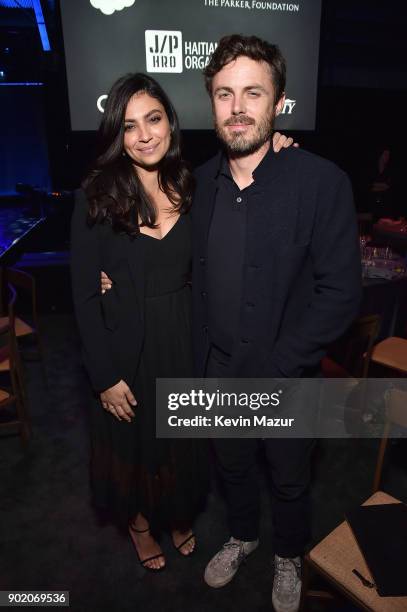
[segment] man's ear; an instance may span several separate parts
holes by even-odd
[[[283,93],[276,105],[276,115],[279,115],[282,111],[284,107],[285,101],[285,92],[283,92]]]

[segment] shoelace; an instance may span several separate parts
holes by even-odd
[[[225,569],[234,562],[239,561],[241,557],[245,557],[244,553],[243,548],[239,542],[226,542],[223,546],[219,554],[219,559],[223,563],[225,563]]]
[[[276,583],[277,590],[282,590],[286,591],[288,590],[292,592],[294,591],[297,580],[299,577],[300,568],[297,565],[293,560],[286,558],[278,558],[276,564],[275,569],[277,574],[276,579],[277,585]]]

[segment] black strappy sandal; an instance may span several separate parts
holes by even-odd
[[[155,559],[161,557],[165,558],[163,553],[161,553],[154,555],[142,560],[139,555],[137,548],[132,537],[131,539],[136,549],[137,554],[141,565],[145,570],[153,572],[157,572],[161,571],[165,569],[166,565],[158,568],[154,568],[146,566],[145,564],[150,561]],[[136,533],[145,533],[149,531],[149,528],[143,530],[139,530],[133,527],[129,523],[129,531],[133,531]]]
[[[174,542],[173,537],[171,537],[174,547],[179,553],[182,557],[189,557],[195,552],[196,548],[196,537],[193,531],[188,537],[177,546],[176,546]],[[186,554],[182,553],[180,549],[192,539],[193,538],[195,538],[195,544],[193,550]]]

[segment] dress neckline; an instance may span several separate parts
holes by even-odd
[[[149,238],[158,242],[164,241],[166,237],[170,234],[171,234],[174,229],[178,224],[182,216],[180,214],[177,220],[173,225],[167,232],[165,235],[160,238],[156,238],[153,236],[143,233],[140,230],[140,235]]]

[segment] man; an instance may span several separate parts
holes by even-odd
[[[219,377],[305,377],[318,375],[320,361],[327,346],[344,332],[358,312],[361,294],[360,258],[350,184],[345,174],[329,161],[292,147],[275,154],[270,144],[274,119],[284,106],[285,62],[278,48],[255,37],[232,35],[221,40],[204,72],[207,89],[211,99],[216,131],[224,150],[197,170],[197,189],[193,207],[193,237],[194,349],[198,376]],[[275,565],[272,601],[276,611],[290,612],[298,609],[301,589],[301,556],[309,536],[308,501],[312,439],[269,439],[264,441],[272,482]],[[205,572],[205,581],[212,587],[223,587],[233,578],[244,558],[258,547],[259,497],[256,480],[256,439],[216,439],[214,445],[227,499],[231,538],[210,561]]]

